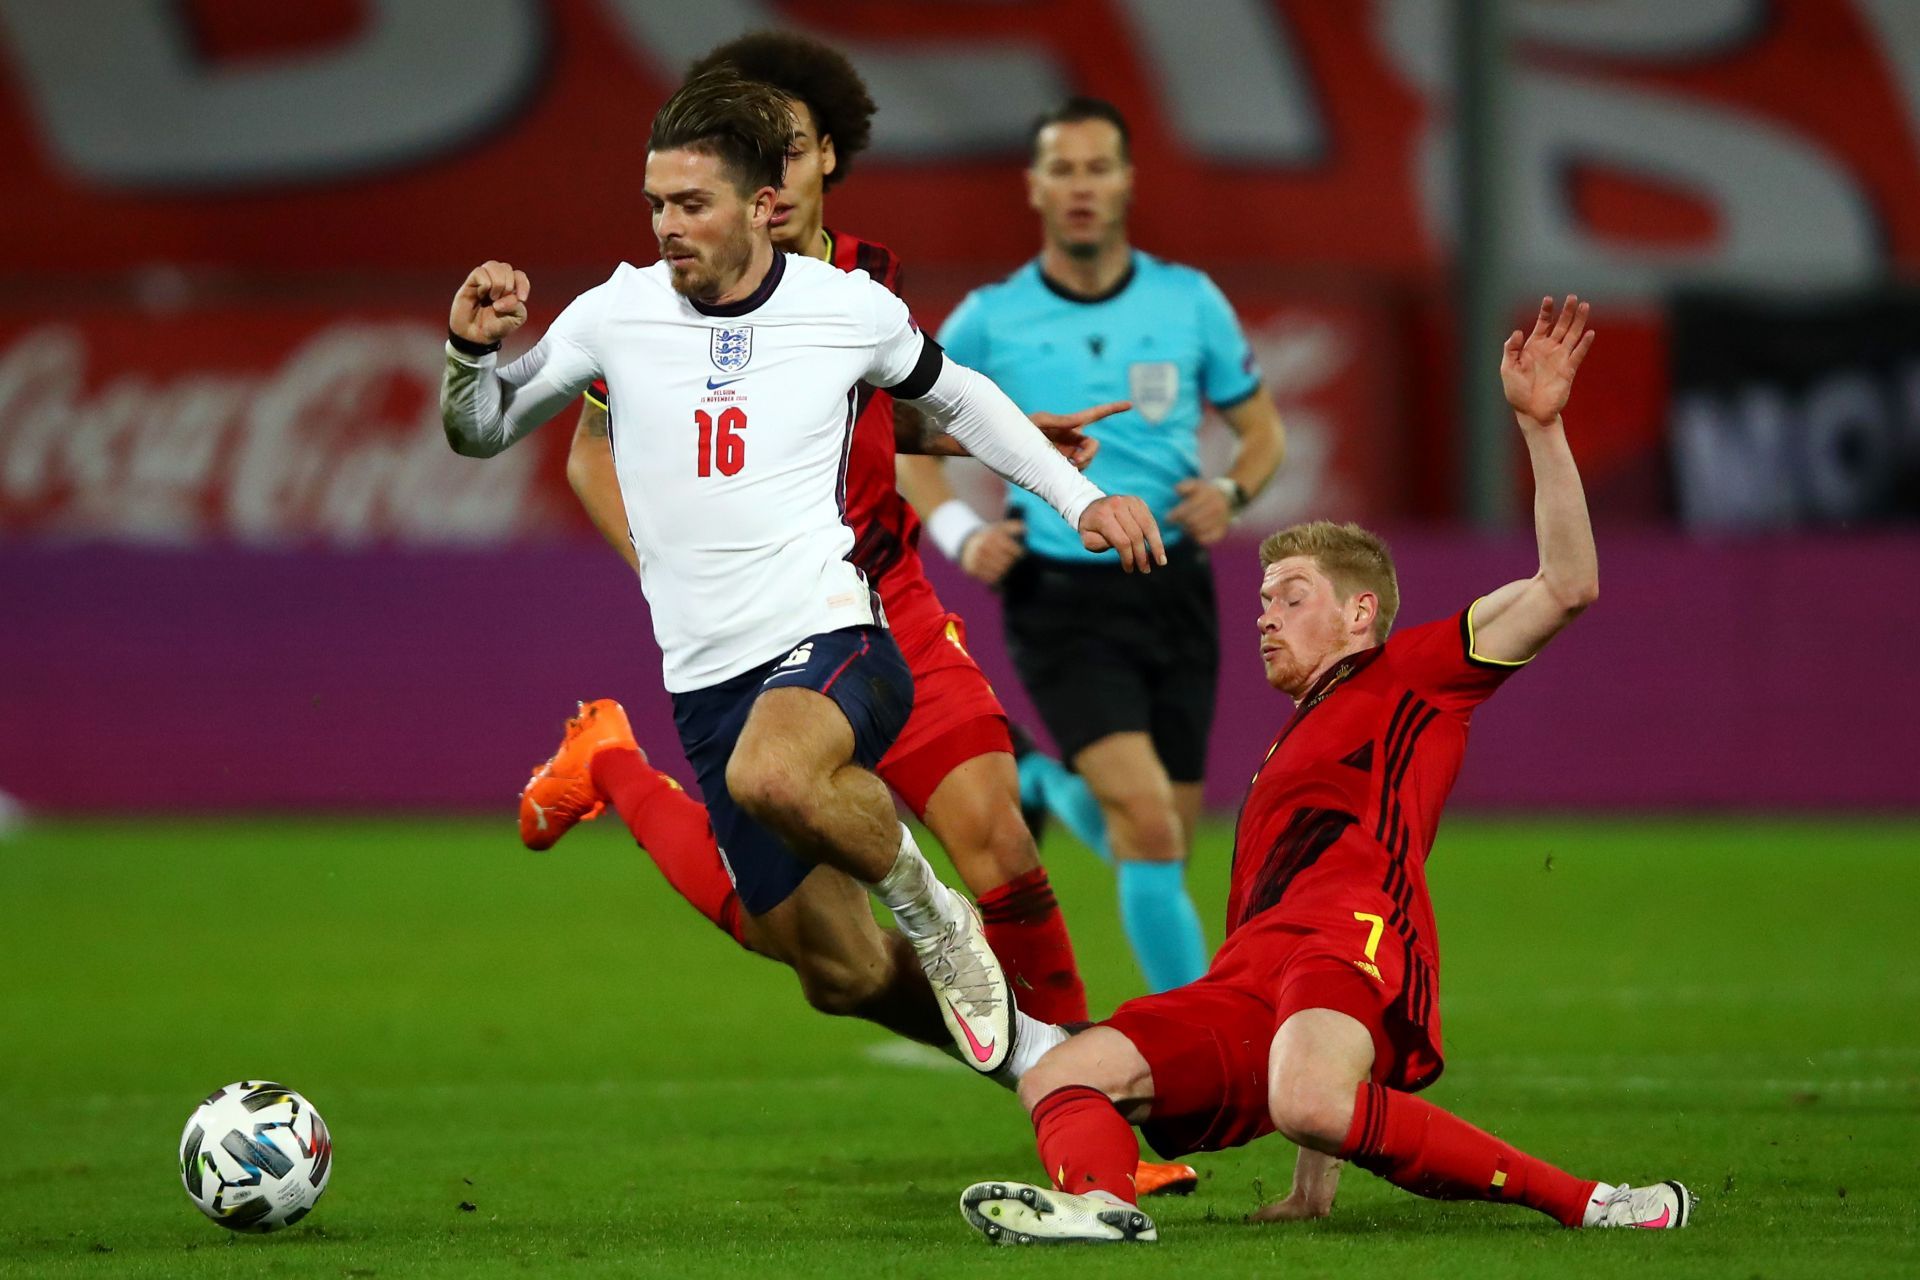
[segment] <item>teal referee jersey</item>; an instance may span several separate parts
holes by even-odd
[[[1205,273],[1135,250],[1128,272],[1109,294],[1087,300],[1065,292],[1044,276],[1036,259],[998,283],[970,292],[942,326],[937,339],[955,360],[990,376],[1026,412],[1070,412],[1108,401],[1131,400],[1134,407],[1091,428],[1102,446],[1087,475],[1106,492],[1132,494],[1149,503],[1169,543],[1185,535],[1165,517],[1178,502],[1175,484],[1200,475],[1197,433],[1205,404],[1229,409],[1255,394],[1262,380],[1250,347],[1229,302]],[[1018,488],[1010,489],[1012,510],[1026,523],[1028,549],[1037,555],[1085,563],[1110,558],[1085,551],[1075,531],[1042,500]]]

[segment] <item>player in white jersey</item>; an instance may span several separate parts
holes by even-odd
[[[855,539],[843,516],[845,471],[859,383],[867,382],[913,402],[996,472],[1046,498],[1094,549],[1114,548],[1128,569],[1165,562],[1156,525],[1136,498],[1104,496],[1067,463],[990,381],[946,359],[893,294],[864,275],[775,253],[768,233],[793,121],[778,91],[718,73],[689,81],[654,117],[645,180],[662,261],[644,270],[626,266],[568,306],[533,350],[501,370],[493,352],[526,318],[527,276],[500,261],[473,270],[453,301],[442,420],[457,452],[490,457],[568,406],[597,377],[623,409],[615,462],[680,732],[745,909],[790,954],[901,974],[890,986],[934,1040],[944,1027],[963,1060],[984,1074],[1019,1067],[1021,1018],[971,905],[938,882],[871,770],[911,709],[911,679],[861,575],[846,558]],[[848,877],[888,905],[928,981],[912,980]]]

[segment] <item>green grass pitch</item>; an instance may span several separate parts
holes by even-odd
[[[1280,1139],[1197,1160],[1205,1179],[1192,1199],[1151,1202],[1164,1242],[1124,1251],[994,1251],[962,1225],[956,1194],[980,1177],[1038,1178],[1027,1126],[1011,1098],[986,1083],[899,1052],[882,1032],[808,1012],[785,970],[737,952],[669,892],[613,823],[595,823],[546,856],[524,853],[502,820],[52,824],[0,843],[0,1275],[301,1276],[694,1275],[1487,1277],[1552,1276],[1848,1276],[1920,1274],[1920,825],[1911,822],[1710,820],[1571,822],[1457,820],[1444,831],[1431,870],[1444,943],[1448,1073],[1427,1096],[1566,1168],[1615,1181],[1681,1177],[1702,1194],[1695,1227],[1683,1233],[1570,1233],[1518,1208],[1424,1202],[1350,1170],[1334,1218],[1311,1225],[1249,1227],[1242,1216],[1286,1186],[1294,1152]],[[279,1079],[311,1097],[337,1139],[332,1188],[307,1222],[277,1236],[233,1238],[199,1216],[182,1193],[174,1163],[180,1126],[206,1091],[249,1075]],[[1138,991],[1103,867],[1063,836],[1047,850],[1098,1012]],[[1208,829],[1193,874],[1204,914],[1218,932],[1229,833]]]

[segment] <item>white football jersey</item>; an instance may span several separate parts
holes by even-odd
[[[545,419],[603,376],[614,411],[611,438],[618,476],[669,692],[710,687],[791,650],[806,636],[879,620],[865,577],[847,559],[855,538],[845,516],[846,476],[860,382],[892,388],[939,358],[896,296],[860,271],[849,273],[814,259],[777,253],[765,282],[746,300],[718,307],[698,304],[673,291],[665,262],[640,269],[623,263],[607,282],[583,294],[564,310],[534,349],[501,373],[531,424]]]

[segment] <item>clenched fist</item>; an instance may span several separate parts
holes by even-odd
[[[531,292],[528,276],[505,262],[490,260],[472,271],[456,293],[450,313],[449,328],[452,333],[477,344],[488,345],[500,342],[527,320],[526,301]]]

